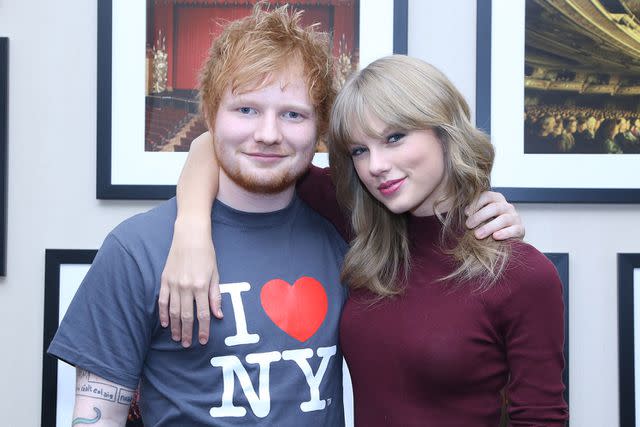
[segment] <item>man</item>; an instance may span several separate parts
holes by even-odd
[[[557,123],[555,118],[553,115],[547,114],[538,121],[538,130],[535,134],[525,141],[525,153],[553,153],[557,152],[556,136],[554,133]]]
[[[157,306],[160,278],[170,245],[176,213],[175,200],[171,200],[150,211],[127,220],[108,235],[49,348],[49,353],[78,367],[74,424],[123,425],[136,386],[140,384],[142,417],[145,425],[200,425],[339,426],[344,424],[342,397],[342,356],[338,347],[338,320],[347,294],[338,277],[346,246],[333,227],[294,196],[295,181],[308,169],[319,133],[325,130],[332,98],[330,53],[326,36],[299,26],[299,14],[289,14],[285,6],[268,12],[258,4],[250,17],[230,23],[214,42],[205,66],[200,91],[204,114],[216,141],[216,153],[222,169],[218,195],[212,214],[218,258],[224,318],[217,323],[212,337],[205,345],[187,349],[170,339],[169,330],[160,326]]]
[[[638,141],[637,137],[634,135],[631,129],[631,121],[624,117],[620,117],[617,121],[619,127],[619,131],[614,140],[615,144],[619,149],[623,153],[633,153]]]
[[[578,128],[575,137],[575,144],[572,151],[574,153],[591,153],[595,151],[595,133],[597,121],[594,116],[591,115],[585,118],[581,118],[578,123]]]

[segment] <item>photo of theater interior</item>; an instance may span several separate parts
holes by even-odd
[[[528,154],[619,154],[640,153],[640,12],[640,2],[623,0],[594,2],[586,2],[579,8],[564,0],[528,1],[526,2],[525,57],[524,75],[525,83],[525,144],[524,151]]]
[[[145,93],[145,151],[188,152],[191,141],[206,130],[206,125],[199,115],[197,94],[198,73],[212,40],[220,31],[220,23],[241,18],[249,14],[253,4],[245,1],[189,0],[147,0],[146,84]],[[338,80],[343,82],[350,72],[358,66],[358,1],[335,0],[318,2],[314,0],[297,0],[288,3],[291,8],[304,11],[302,19],[304,25],[319,23],[322,29],[330,33],[332,38],[333,52],[338,64]],[[274,6],[280,2],[271,0]]]

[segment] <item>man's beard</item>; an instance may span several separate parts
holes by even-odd
[[[219,152],[216,144],[215,150],[219,165],[222,170],[235,184],[252,193],[272,194],[276,194],[286,190],[295,184],[306,172],[310,165],[313,154],[312,152],[304,166],[297,169],[291,169],[282,173],[275,174],[267,169],[261,175],[259,169],[256,174],[250,174],[243,171],[237,165],[230,165],[226,164],[223,154]]]

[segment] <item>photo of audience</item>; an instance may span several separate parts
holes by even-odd
[[[640,50],[635,47],[639,42],[628,34],[636,32],[640,25],[636,16],[640,16],[640,2],[585,2],[579,5],[568,2],[545,0],[525,0],[524,110],[524,154],[640,154]],[[577,15],[589,18],[580,20],[573,19]]]
[[[566,107],[551,105],[536,105],[525,107],[524,123],[524,152],[528,154],[559,154],[563,153],[584,154],[635,154],[640,153],[640,112],[629,111],[573,107]]]

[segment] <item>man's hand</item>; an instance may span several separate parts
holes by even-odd
[[[464,210],[468,217],[465,225],[470,229],[475,229],[474,234],[478,239],[483,239],[491,235],[495,240],[505,240],[511,238],[516,238],[520,239],[524,238],[525,233],[525,229],[521,219],[514,206],[506,201],[505,197],[500,193],[488,191],[481,194],[477,200]]]
[[[190,219],[182,222],[176,221],[171,248],[161,278],[161,285],[158,302],[161,326],[166,327],[170,324],[172,339],[176,341],[181,341],[184,348],[191,346],[194,317],[193,303],[195,299],[197,317],[199,326],[198,335],[199,342],[203,345],[208,342],[210,330],[210,312],[219,319],[223,318],[219,285],[219,279],[214,248],[211,238],[211,227],[209,219],[204,224]]]

